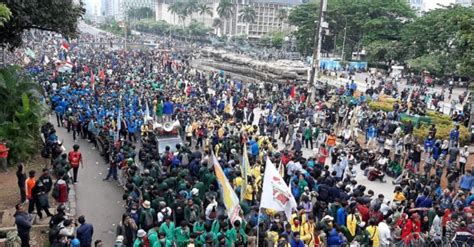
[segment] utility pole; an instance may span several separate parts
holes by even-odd
[[[324,20],[324,19],[323,15],[326,7],[326,0],[320,0],[319,15],[319,21],[317,22],[315,38],[313,52],[313,62],[311,71],[310,76],[310,85],[314,86],[315,78],[319,76],[319,65],[321,49],[322,31],[322,24]]]
[[[347,17],[345,20],[344,34],[342,47],[341,56],[341,61],[344,61],[344,52],[346,39],[347,23]]]

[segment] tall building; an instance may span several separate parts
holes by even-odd
[[[473,5],[473,0],[456,0],[455,3],[456,4],[466,7],[469,7]]]
[[[289,32],[291,28],[287,23],[287,17],[291,8],[303,3],[304,0],[233,0],[233,14],[228,20],[222,20],[223,24],[221,28],[216,29],[217,35],[226,35],[230,36],[245,35],[251,38],[260,38],[266,34],[271,32],[288,30]],[[174,25],[183,25],[177,16],[172,13],[169,8],[175,0],[159,0],[156,5],[155,12],[157,21],[162,20]],[[212,10],[212,15],[202,15],[195,13],[191,16],[186,18],[184,25],[187,25],[193,19],[203,23],[208,27],[212,27],[214,19],[219,17],[217,10],[219,4],[219,0],[201,0],[198,2],[207,4]],[[254,23],[250,23],[244,22],[240,16],[241,10],[247,6],[252,6],[257,14]]]
[[[407,0],[408,3],[411,8],[415,11],[418,16],[422,16],[421,15],[424,9],[424,4],[423,0]]]

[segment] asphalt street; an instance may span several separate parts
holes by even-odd
[[[117,224],[121,220],[121,216],[124,212],[122,197],[123,193],[123,189],[114,181],[103,181],[108,171],[108,167],[105,163],[103,158],[96,149],[93,149],[93,145],[85,140],[79,137],[76,143],[73,141],[72,132],[68,134],[66,128],[58,128],[54,115],[51,122],[55,125],[59,140],[63,142],[66,152],[69,152],[74,144],[80,144],[80,151],[83,157],[84,167],[79,169],[78,178],[78,183],[73,186],[76,192],[77,208],[76,207],[77,216],[84,215],[87,222],[92,223],[94,227],[94,241],[99,239],[103,241],[104,246],[112,246],[115,242],[115,233]]]

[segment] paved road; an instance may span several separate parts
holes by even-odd
[[[80,146],[80,150],[83,156],[84,168],[79,170],[78,179],[78,184],[74,185],[76,193],[77,205],[77,216],[82,215],[86,216],[86,221],[93,224],[94,228],[94,241],[100,239],[104,242],[104,246],[112,246],[115,241],[115,231],[117,223],[119,222],[124,211],[122,204],[123,189],[118,186],[116,182],[101,181],[107,175],[107,166],[103,159],[95,149],[92,149],[93,145],[82,139],[78,138],[77,142]],[[68,153],[74,144],[72,137],[72,133],[67,133],[66,128],[56,128],[59,139],[64,141],[64,146]],[[56,123],[56,119],[51,119],[52,123]]]

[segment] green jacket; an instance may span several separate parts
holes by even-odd
[[[175,224],[172,222],[171,221],[169,225],[165,223],[164,223],[160,226],[159,231],[161,233],[165,233],[166,237],[166,240],[174,241],[175,235]]]
[[[230,246],[237,241],[237,237],[238,233],[240,233],[241,239],[244,244],[247,243],[247,236],[243,229],[240,227],[238,232],[235,228],[232,228],[226,231],[225,236],[226,234],[226,245],[229,246]]]
[[[163,115],[163,104],[161,101],[158,105],[157,103],[156,112],[156,116],[158,117],[162,117]]]
[[[307,140],[311,139],[312,137],[312,129],[308,127],[304,130],[304,139]]]
[[[157,241],[158,243],[158,235],[157,231],[153,228],[149,230],[147,234],[148,239],[150,244],[150,246],[154,246]]]
[[[205,222],[195,222],[193,226],[193,233],[204,233],[205,231],[205,226],[204,228]]]
[[[175,229],[175,241],[178,247],[186,247],[189,242],[190,234],[190,232],[188,228],[186,231],[183,231],[181,227],[179,227]]]
[[[173,246],[173,242],[169,240],[167,240],[165,239],[163,243],[160,241],[159,240],[152,245],[149,246],[153,247],[171,247]]]

